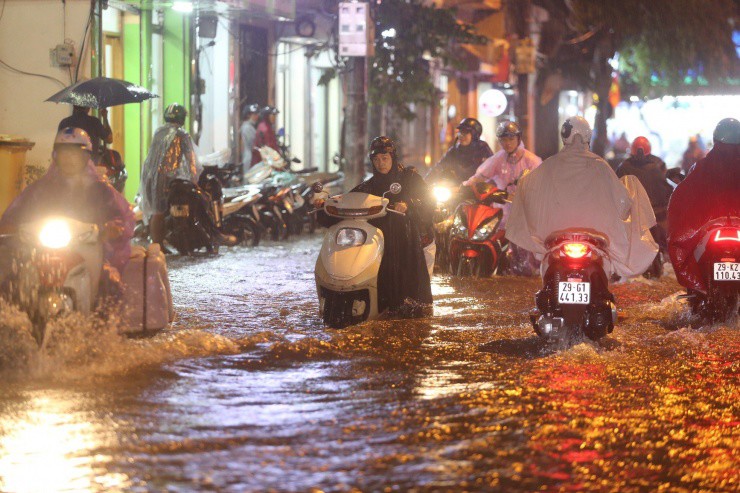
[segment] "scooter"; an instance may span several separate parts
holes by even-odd
[[[694,252],[694,256],[698,263],[708,289],[706,293],[691,291],[683,297],[688,299],[693,313],[699,315],[710,323],[722,322],[727,321],[734,315],[740,314],[740,217],[726,217],[709,222],[700,230],[705,232]]]
[[[457,276],[487,277],[505,271],[508,264],[507,254],[510,248],[504,232],[499,226],[503,213],[502,209],[492,204],[504,204],[508,196],[506,191],[484,182],[476,182],[465,188],[463,193],[472,194],[472,197],[465,200],[457,207],[449,234],[449,255],[451,272]]]
[[[543,262],[547,266],[543,279],[543,288],[535,295],[536,309],[530,315],[534,331],[545,340],[559,339],[567,344],[584,334],[592,340],[598,340],[612,332],[617,319],[617,313],[614,296],[609,290],[608,279],[604,269],[604,261],[607,257],[606,248],[608,241],[606,237],[590,232],[574,230],[555,233],[546,239],[545,245],[548,251]]]
[[[370,224],[369,220],[385,216],[388,211],[398,214],[403,214],[388,208],[390,200],[384,196],[388,193],[397,194],[401,191],[401,184],[393,183],[388,191],[381,197],[359,192],[353,192],[325,199],[323,209],[326,214],[342,220],[327,230],[315,268],[315,276],[319,301],[319,311],[325,324],[335,329],[378,318],[381,314],[378,306],[378,272],[384,252],[384,239],[382,231]],[[320,184],[316,184],[314,190],[318,199],[327,196]]]
[[[99,289],[107,285],[103,264],[103,245],[97,225],[84,223],[67,217],[50,217],[40,221],[20,225],[18,234],[12,246],[13,266],[10,273],[3,273],[5,278],[2,288],[3,295],[26,312],[32,323],[32,335],[42,349],[49,339],[48,321],[67,313],[76,312],[88,314],[98,308],[105,295]],[[124,325],[120,331],[128,335],[144,335],[164,328],[175,318],[164,256],[154,245],[147,251],[139,247],[132,248],[132,257],[121,275],[124,285],[122,304]]]

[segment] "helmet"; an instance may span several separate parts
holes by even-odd
[[[516,122],[506,120],[508,121],[503,121],[497,126],[496,133],[496,137],[498,138],[515,136],[521,139],[521,134],[522,134],[520,126]]]
[[[181,125],[183,125],[185,121],[187,115],[187,111],[184,106],[177,103],[172,103],[165,109],[164,114],[164,118],[165,122],[174,123]]]
[[[458,124],[457,129],[467,131],[471,133],[473,137],[473,140],[478,140],[482,133],[483,129],[481,123],[477,119],[473,118],[465,118]]]
[[[651,147],[650,143],[646,137],[640,136],[633,141],[631,148],[631,155],[638,158],[644,158],[651,153]]]
[[[735,145],[740,144],[740,121],[734,118],[725,118],[718,123],[713,134],[713,139],[715,143],[720,142],[727,144]]]
[[[589,144],[591,140],[592,131],[587,121],[582,116],[574,116],[568,118],[561,127],[561,137],[564,145],[568,145],[572,144],[576,135],[580,135],[584,143]]]
[[[267,105],[260,110],[260,115],[264,117],[265,116],[272,114],[277,115],[279,112],[279,110],[273,106]]]
[[[72,127],[66,127],[59,131],[56,136],[54,143],[54,147],[55,149],[61,146],[77,147],[92,153],[92,144],[89,135],[83,129]]]
[[[388,137],[384,136],[381,136],[374,138],[370,145],[369,156],[372,160],[372,157],[378,154],[389,153],[391,156],[394,163],[396,162],[396,147],[393,141]]]
[[[255,104],[251,104],[244,107],[242,113],[242,117],[245,119],[249,117],[250,115],[259,113],[260,112],[260,108],[258,104],[254,103]]]

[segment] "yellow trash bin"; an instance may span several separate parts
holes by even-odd
[[[8,206],[21,190],[22,186],[23,174],[26,152],[34,147],[35,143],[21,137],[0,134],[0,214],[2,214]]]

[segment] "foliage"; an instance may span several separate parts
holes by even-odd
[[[455,10],[431,7],[425,0],[384,0],[374,6],[376,29],[375,57],[370,60],[369,83],[371,104],[387,104],[401,117],[409,120],[415,117],[411,104],[430,105],[438,104],[439,95],[430,76],[429,63],[425,58],[436,58],[443,66],[461,69],[463,65],[459,53],[459,44],[486,44],[488,39],[475,33],[472,25],[457,22]]]
[[[567,3],[572,13],[571,24],[579,34],[594,31],[598,37],[609,37],[614,51],[620,52],[620,70],[630,75],[645,95],[660,93],[679,93],[687,88],[685,84],[698,81],[703,84],[722,81],[738,75],[738,59],[732,39],[733,21],[738,19],[735,0],[655,0],[648,2],[640,0],[571,0]]]

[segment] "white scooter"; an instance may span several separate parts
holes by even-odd
[[[74,311],[89,315],[96,307],[99,300],[99,287],[103,266],[103,245],[97,225],[84,223],[67,217],[51,217],[40,221],[23,224],[19,227],[18,241],[14,249],[14,257],[11,273],[4,273],[4,290],[11,300],[27,313],[32,323],[33,333],[40,347],[44,347],[49,337],[47,324],[52,318]],[[164,256],[155,244],[146,251],[140,247],[133,247],[130,260],[122,274],[124,289],[122,304],[124,325],[120,331],[129,335],[145,334],[165,327],[175,318]]]
[[[327,230],[315,269],[315,275],[319,300],[319,309],[324,322],[331,327],[340,328],[381,317],[378,307],[378,272],[384,252],[384,236],[381,230],[369,224],[369,220],[385,216],[388,211],[401,215],[405,214],[387,208],[390,200],[384,196],[388,193],[397,194],[401,191],[401,184],[393,183],[388,191],[381,197],[365,193],[353,192],[329,198],[320,184],[314,185],[315,198],[325,198],[323,210],[328,215],[342,220]],[[434,257],[432,253],[431,259],[432,265]]]

